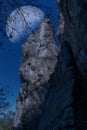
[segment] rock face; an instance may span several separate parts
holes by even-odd
[[[87,35],[86,31],[87,25],[87,18],[86,20],[87,14],[87,0],[58,0],[59,5],[60,9],[60,21],[58,29],[59,45],[58,47],[60,51],[58,55],[58,60],[56,68],[54,74],[55,76],[54,83],[49,92],[49,95],[44,106],[44,108],[40,121],[39,126],[39,130],[87,130],[87,79]]]
[[[59,41],[59,45],[60,51],[58,57],[58,62],[54,73],[53,84],[49,92],[49,95],[46,101],[41,119],[40,118],[39,129],[40,130],[87,130],[87,79],[87,35],[86,31],[87,25],[87,18],[86,20],[87,12],[87,7],[86,9],[87,4],[87,0],[58,0],[59,5],[60,9],[60,20],[58,32]]]
[[[45,19],[42,23],[39,29],[36,33],[31,35],[27,41],[23,46],[23,51],[24,59],[22,64],[20,68],[20,72],[22,85],[22,89],[20,90],[20,94],[17,103],[17,109],[15,115],[14,123],[14,127],[18,129],[22,129],[23,126],[23,129],[33,129],[31,130],[37,129],[37,123],[39,119],[43,109],[44,101],[45,103],[46,94],[49,88],[51,83],[50,78],[51,75],[54,71],[55,67],[57,63],[57,59],[58,53],[57,47],[54,40],[53,33],[53,29],[52,25],[49,20],[50,19]]]
[[[87,128],[87,111],[86,113],[87,107],[87,98],[86,94],[87,90],[87,35],[86,31],[87,25],[87,18],[86,20],[87,14],[87,7],[86,9],[87,4],[87,0],[59,0],[60,11],[63,17],[59,17],[62,18],[62,24],[65,23],[64,25],[63,36],[61,31],[61,34],[59,29],[58,34],[60,39],[62,39],[62,47],[60,48],[64,48],[64,44],[66,45],[69,51],[69,53],[71,56],[70,60],[71,59],[72,59],[69,65],[70,66],[71,64],[73,76],[74,81],[73,88],[73,107],[72,107],[74,111],[74,123],[75,121],[74,128],[75,128],[79,130],[86,130]],[[64,17],[64,21],[63,23],[63,19]],[[66,80],[67,82],[67,77]],[[62,52],[62,49],[61,50]]]
[[[23,93],[25,88],[30,88],[27,92],[36,88],[39,88],[36,90],[40,90],[41,97],[40,95],[41,103],[37,97],[35,101],[32,97],[33,94],[25,98],[25,100],[23,99],[24,97],[22,96],[22,104],[27,104],[27,99],[29,99],[29,104],[34,104],[33,110],[29,108],[33,105],[29,105],[27,111],[26,110],[27,106],[22,109],[22,107],[15,112],[20,111],[19,118],[19,123],[13,125],[18,128],[18,124],[19,124],[23,123],[19,129],[17,130],[22,130],[22,126],[27,130],[87,130],[87,76],[87,35],[86,31],[87,25],[87,18],[86,20],[87,12],[87,0],[57,0],[59,4],[60,10],[60,20],[58,32],[59,42],[60,42],[58,46],[58,59],[56,62],[57,52],[56,47],[52,44],[54,46],[52,51],[50,57],[53,57],[51,62],[49,63],[50,65],[50,69],[49,73],[46,71],[43,72],[47,74],[47,76],[45,79],[43,74],[42,80],[41,78],[39,82],[38,83],[38,78],[33,77],[26,73],[31,69],[24,64],[29,62],[30,62],[29,66],[33,63],[32,60],[27,59],[26,53],[30,58],[32,57],[29,50],[28,52],[27,49],[29,48],[24,45],[23,49],[24,55],[25,58],[20,70],[23,85],[21,94],[24,95]],[[46,33],[46,41],[50,41],[50,42],[54,43],[53,34],[51,27],[50,25],[48,30],[50,30],[49,37],[47,34],[49,33]],[[41,41],[44,41],[43,33],[44,27],[42,22],[41,26],[43,27],[42,31],[40,26],[40,28],[41,34],[40,32],[35,35],[42,34],[37,37],[34,40],[38,41],[38,37],[42,39]],[[23,116],[23,121],[22,118],[20,109],[24,110],[26,111],[24,115]],[[46,55],[49,53],[44,52],[44,49],[42,49],[40,55],[42,57],[45,53]],[[31,35],[29,42],[35,42],[32,37]],[[41,65],[39,69],[39,73],[41,68],[42,71],[42,65]],[[42,87],[42,84],[45,82],[46,84]],[[47,42],[40,42],[40,44],[44,43],[45,44]],[[40,58],[38,54],[36,59]],[[36,77],[37,77],[38,72],[36,68],[37,75],[36,73]],[[18,102],[20,108],[20,99]],[[38,96],[35,89],[36,96],[39,97]],[[42,92],[42,88],[43,88],[44,92]],[[42,96],[41,91],[43,94],[43,99]],[[46,63],[45,68],[46,66],[48,66]],[[33,84],[33,83],[37,85],[33,85]],[[48,20],[47,23],[49,24]],[[52,40],[48,40],[51,39],[52,37]],[[28,45],[28,43],[25,44]],[[49,51],[48,47],[47,48]],[[42,60],[45,61],[47,60]],[[56,64],[57,61],[57,66]]]

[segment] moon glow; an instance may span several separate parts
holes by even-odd
[[[8,38],[12,43],[25,42],[29,35],[35,31],[33,30],[36,30],[44,17],[44,15],[43,11],[36,7],[30,6],[23,6],[19,8],[18,8],[11,13],[7,20],[6,27],[6,33]]]

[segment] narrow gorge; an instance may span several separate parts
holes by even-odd
[[[17,106],[14,119],[14,123],[13,130],[87,130],[87,32],[86,34],[87,20],[86,18],[87,14],[87,0],[57,0],[60,12],[59,17],[59,24],[57,34],[59,42],[57,47],[55,43],[53,31],[53,27],[49,19],[44,19],[36,33],[31,35],[23,46],[23,60],[20,69],[21,84],[22,88],[21,88],[19,96],[17,100]]]

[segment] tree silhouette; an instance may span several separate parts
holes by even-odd
[[[8,110],[8,109],[10,106],[9,102],[7,100],[7,94],[2,85],[0,85],[0,116],[5,114],[5,111]]]
[[[10,104],[8,101],[9,91],[10,93],[9,86],[5,86],[7,85],[3,86],[1,83],[0,85],[0,130],[12,130],[13,122],[14,111],[10,110],[11,105]]]

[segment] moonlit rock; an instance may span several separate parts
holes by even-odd
[[[43,111],[43,107],[45,102],[46,96],[47,98],[47,93],[50,88],[49,88],[52,84],[51,80],[54,75],[55,69],[57,62],[58,52],[57,47],[55,43],[53,29],[53,25],[51,24],[49,19],[44,19],[41,24],[39,28],[34,34],[30,35],[29,40],[28,38],[25,44],[24,43],[22,48],[23,52],[23,61],[20,68],[20,74],[22,90],[17,100],[17,107],[14,118],[14,122],[13,125],[15,130],[19,130],[21,128],[25,128],[25,126],[30,130],[30,129],[34,130],[37,129],[36,125],[38,122],[40,118]],[[30,126],[34,126],[33,128]]]
[[[29,35],[35,31],[37,29],[41,22],[44,17],[44,15],[43,10],[42,12],[39,8],[31,6],[23,6],[19,8],[18,8],[12,12],[8,18],[6,26],[6,32],[7,36],[11,42],[16,43],[21,42],[19,43],[23,42],[22,43],[26,41]]]

